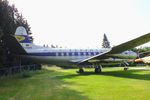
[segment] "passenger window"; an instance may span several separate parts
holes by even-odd
[[[69,56],[72,56],[72,54],[73,53],[69,52]]]
[[[78,56],[78,52],[75,52],[74,55],[77,56]]]
[[[94,53],[97,55],[100,53],[98,52]]]
[[[84,56],[84,53],[82,52],[79,53],[81,54],[79,55]]]
[[[61,56],[61,53],[59,51],[58,56]]]
[[[63,55],[66,56],[66,52],[64,52]]]
[[[93,54],[95,53],[91,52],[91,56],[95,55]]]
[[[89,56],[89,54],[90,53],[86,52],[86,56]]]

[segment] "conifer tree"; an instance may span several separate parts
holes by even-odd
[[[27,33],[30,34],[31,34],[30,31],[30,27],[27,21],[22,15],[23,14],[20,14],[15,6],[16,5],[10,5],[8,1],[9,0],[0,0],[0,66],[2,66],[9,63],[9,62],[13,60],[9,60],[11,59],[9,51],[8,51],[6,46],[3,45],[5,44],[1,37],[5,35],[12,34],[14,34],[17,27],[19,26],[23,26],[27,29]],[[33,40],[32,36],[31,39],[32,40]]]
[[[109,42],[105,33],[104,34],[103,43],[102,44],[102,48],[110,48],[111,46],[110,47],[110,42]]]

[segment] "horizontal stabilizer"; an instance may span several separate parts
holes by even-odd
[[[6,35],[2,37],[3,40],[6,46],[9,50],[11,53],[16,54],[20,54],[24,55],[28,53],[25,51],[25,50],[20,44],[14,36],[10,35]]]

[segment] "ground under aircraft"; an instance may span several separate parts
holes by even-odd
[[[89,62],[92,60],[99,60],[99,61],[108,59],[113,58],[113,59],[118,57],[117,54],[121,54],[122,52],[135,47],[143,44],[150,41],[150,33],[144,35],[137,38],[121,44],[117,46],[111,48],[105,49],[67,49],[53,48],[49,48],[35,45],[35,44],[31,42],[29,36],[28,36],[25,28],[21,26],[20,26],[16,29],[15,36],[12,35],[6,36],[3,38],[6,43],[6,47],[7,46],[9,51],[15,55],[19,56],[21,60],[24,60],[37,63],[44,64],[49,64],[62,65],[67,64],[65,65],[75,64],[79,66],[79,71],[80,73],[84,72],[83,67],[85,67],[90,63],[92,63],[95,69],[95,72],[101,72],[102,68],[100,65],[100,64]]]

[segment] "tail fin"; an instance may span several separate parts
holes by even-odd
[[[27,33],[26,29],[24,27],[20,26],[16,29],[15,36],[19,43],[31,43],[30,38]]]
[[[2,41],[3,40],[5,45],[11,53],[16,54],[24,54],[22,55],[26,54],[27,54],[27,53],[22,44],[31,43],[29,36],[28,36],[25,28],[21,26],[17,28],[15,33],[15,37],[12,35],[5,35],[2,37]]]

